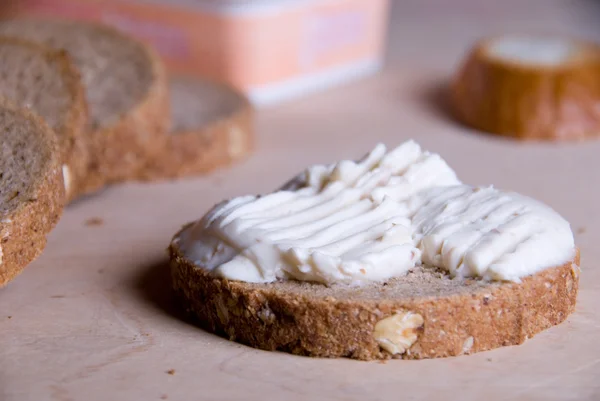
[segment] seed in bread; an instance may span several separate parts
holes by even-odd
[[[459,120],[476,129],[487,132],[522,139],[547,140],[576,140],[598,135],[600,131],[600,112],[597,105],[600,101],[600,45],[560,38],[521,35],[523,36],[502,36],[484,40],[474,46],[456,75],[452,87],[452,101],[454,111]]]
[[[165,142],[165,134],[169,125],[169,109],[168,84],[164,67],[158,56],[151,48],[111,28],[89,23],[52,20],[23,19],[0,22],[0,34],[11,35],[42,43],[51,47],[67,51],[80,71],[85,88],[90,116],[90,133],[86,136],[91,159],[87,178],[78,185],[78,193],[83,194],[97,189],[105,184],[117,182],[135,177],[149,158],[163,149]]]
[[[335,164],[312,167],[294,180],[293,188],[261,196],[244,196],[220,203],[200,220],[181,229],[170,245],[172,282],[188,308],[210,329],[253,346],[316,356],[349,356],[361,359],[393,357],[425,358],[455,355],[523,342],[525,338],[562,321],[574,309],[579,273],[579,260],[569,223],[549,207],[529,198],[488,187],[472,187],[460,183],[451,168],[437,155],[423,151],[412,140],[389,152],[381,144],[358,162],[342,161]]]
[[[0,286],[4,286],[18,274],[41,253],[46,243],[46,236],[55,225],[61,215],[65,199],[65,191],[57,139],[53,131],[37,116],[6,101],[0,101],[0,250]]]
[[[62,157],[64,178],[68,201],[72,198],[75,192],[71,182],[79,182],[87,174],[88,154],[83,137],[87,122],[87,106],[83,89],[78,72],[65,52],[53,50],[37,43],[10,37],[0,37],[0,57],[3,61],[0,65],[0,96],[11,100],[23,107],[27,107],[42,117],[57,136]]]
[[[253,108],[243,95],[227,85],[184,77],[171,77],[170,85],[172,125],[165,148],[151,160],[141,172],[141,179],[150,180],[188,176],[207,172],[230,163],[243,157],[250,152],[253,142]]]

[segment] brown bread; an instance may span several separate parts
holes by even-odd
[[[173,287],[185,306],[207,330],[254,347],[316,357],[347,357],[364,360],[395,358],[418,359],[453,356],[482,351],[504,346],[520,344],[537,333],[565,320],[575,307],[579,278],[579,256],[569,263],[542,271],[517,283],[488,282],[481,280],[451,279],[448,275],[433,268],[417,267],[404,277],[395,278],[387,282],[358,287],[339,285],[330,286],[291,280],[265,284],[239,282],[216,277],[186,258],[178,248],[178,242],[175,238],[169,247]],[[397,345],[394,356],[376,338],[389,339],[388,344]]]
[[[172,126],[165,148],[150,161],[140,174],[141,180],[152,180],[187,176],[205,173],[244,157],[251,151],[253,144],[253,110],[247,99],[240,93],[226,85],[184,77],[172,77],[170,83]]]
[[[46,243],[46,236],[55,225],[61,215],[65,199],[64,184],[57,140],[53,131],[37,116],[6,101],[0,101],[0,244],[1,248],[0,279],[0,286],[4,286],[17,275],[42,252]]]
[[[72,182],[79,182],[87,173],[88,154],[83,137],[87,122],[87,107],[83,88],[79,74],[64,51],[56,51],[44,46],[18,38],[0,37],[0,57],[3,61],[0,65],[0,95],[40,115],[57,135],[61,152],[61,159],[64,164],[65,183],[68,201],[75,193]]]
[[[0,34],[15,36],[42,43],[53,48],[67,51],[80,71],[85,88],[90,115],[90,132],[87,138],[90,155],[90,164],[86,179],[78,185],[77,190],[81,195],[95,190],[106,184],[118,182],[137,176],[139,170],[149,158],[163,149],[166,141],[165,133],[169,125],[169,111],[168,84],[163,64],[154,51],[138,41],[111,28],[89,23],[53,20],[22,19],[0,22]]]

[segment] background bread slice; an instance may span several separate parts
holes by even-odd
[[[597,105],[600,101],[600,45],[551,37],[525,36],[502,36],[483,40],[472,48],[455,77],[452,86],[452,100],[454,113],[459,120],[476,129],[487,132],[527,140],[579,140],[600,134],[600,112]]]
[[[60,157],[54,132],[37,116],[4,101],[0,101],[0,256],[0,286],[4,285],[22,271],[24,267],[36,258],[46,245],[46,235],[56,224],[62,212],[64,201],[64,185]]]
[[[140,178],[146,180],[179,177],[207,172],[241,158],[250,152],[253,144],[253,110],[249,102],[243,95],[227,85],[184,77],[171,77],[170,84],[172,126],[166,146],[141,172]]]
[[[247,345],[267,350],[279,350],[301,355],[321,357],[347,357],[365,360],[389,358],[393,355],[380,344],[396,345],[399,353],[392,356],[410,359],[419,359],[452,356],[487,350],[502,346],[519,344],[542,330],[562,322],[575,308],[579,276],[579,257],[564,265],[548,269],[525,279],[520,284],[451,279],[440,271],[422,267],[416,268],[406,276],[393,279],[388,282],[359,287],[339,286],[327,287],[323,285],[290,280],[267,284],[254,284],[217,278],[184,257],[175,239],[170,246],[171,272],[174,288],[187,309],[198,317],[202,326],[211,331]]]
[[[0,22],[0,34],[11,35],[39,42],[57,49],[62,49],[67,51],[80,71],[85,88],[90,115],[90,133],[87,139],[90,152],[90,165],[86,180],[78,184],[78,192],[82,194],[95,190],[107,183],[112,183],[135,177],[148,158],[162,150],[166,141],[165,133],[169,125],[168,83],[163,65],[154,51],[136,40],[107,27],[88,23],[50,20],[23,19]]]
[[[47,47],[21,39],[8,37],[0,37],[0,96],[9,99],[22,107],[28,108],[40,115],[56,134],[58,138],[68,201],[76,193],[70,181],[79,182],[86,175],[88,163],[88,152],[82,137],[87,123],[87,107],[83,88],[79,74],[64,51],[55,51]]]

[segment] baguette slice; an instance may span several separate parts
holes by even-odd
[[[0,239],[0,286],[3,286],[17,275],[42,252],[46,243],[46,236],[55,225],[61,215],[65,199],[64,185],[59,151],[55,134],[40,118],[24,109],[20,109],[15,105],[0,101]]]
[[[190,225],[176,235],[169,248],[173,287],[187,309],[198,318],[205,329],[259,349],[287,351],[294,354],[318,357],[347,357],[364,360],[396,358],[419,359],[462,355],[521,343],[539,332],[565,320],[575,307],[580,272],[578,255],[569,263],[542,271],[517,283],[488,282],[481,280],[455,279],[433,268],[417,267],[406,276],[393,279],[384,284],[379,283],[358,287],[338,285],[330,287],[318,284],[290,280],[264,284],[240,282],[216,277],[184,256],[178,245],[180,236]]]
[[[518,36],[501,36],[484,40],[474,46],[456,75],[452,89],[453,108],[458,119],[470,126],[482,131],[520,139],[547,140],[579,140],[600,134],[600,110],[597,106],[600,101],[600,46],[590,43],[550,37]]]
[[[68,52],[81,72],[90,113],[90,133],[86,136],[90,153],[90,163],[87,178],[77,186],[78,194],[84,194],[98,189],[103,185],[122,181],[134,177],[149,158],[163,149],[166,141],[165,133],[169,125],[169,109],[168,84],[163,64],[153,50],[134,39],[108,27],[88,23],[50,20],[23,19],[0,22],[0,34],[8,34],[39,42],[57,49],[62,49]]]
[[[251,152],[253,141],[253,108],[243,95],[227,85],[183,77],[172,77],[170,81],[172,127],[165,148],[142,170],[140,178],[144,180],[152,180],[187,176],[205,173],[239,159]]]
[[[71,182],[79,182],[86,175],[88,163],[88,154],[83,137],[87,122],[87,106],[79,73],[64,51],[55,51],[47,47],[21,39],[8,37],[0,37],[0,57],[3,61],[0,65],[0,96],[9,99],[22,107],[29,108],[42,117],[56,134],[59,142],[67,199],[71,200],[75,193]]]

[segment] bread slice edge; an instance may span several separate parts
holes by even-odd
[[[128,40],[136,41],[146,51],[154,79],[144,98],[112,125],[100,128],[96,131],[90,133],[90,141],[89,148],[93,158],[85,178],[77,187],[77,197],[87,195],[100,189],[105,186],[137,179],[148,160],[166,147],[166,134],[170,125],[170,107],[168,81],[166,68],[157,52],[150,46],[111,27],[103,26],[101,28],[124,37]]]
[[[418,297],[402,299],[368,300],[337,299],[333,297],[313,298],[276,290],[277,282],[256,287],[245,283],[216,277],[186,258],[175,243],[169,245],[170,267],[173,288],[186,309],[199,320],[200,325],[209,331],[241,343],[264,350],[276,350],[314,357],[346,357],[363,360],[398,358],[419,359],[456,356],[522,343],[541,331],[564,321],[575,309],[579,280],[579,250],[572,261],[525,278],[519,283],[504,283],[483,288],[477,292],[439,297]],[[411,329],[416,338],[405,351],[394,355],[382,348],[376,339],[376,325],[385,319],[396,316],[413,316],[417,314],[423,321],[416,327],[406,327],[409,338]]]
[[[140,181],[151,181],[184,177],[207,173],[230,164],[243,158],[251,152],[254,147],[254,110],[248,99],[242,94],[236,91],[241,105],[233,112],[199,126],[166,134],[167,138],[167,143],[164,149],[150,160],[145,168],[141,170],[139,177]],[[235,90],[223,84],[214,83],[215,86],[221,87],[225,91],[231,92]]]
[[[58,148],[58,141],[54,133],[39,116],[33,113],[21,108],[6,100],[0,98],[0,107],[8,108],[21,113],[32,119],[45,134],[51,138],[52,154],[54,155],[33,198],[24,203],[11,214],[4,216],[0,222],[0,243],[2,254],[0,269],[0,287],[4,286],[22,272],[24,268],[39,256],[45,247],[47,241],[46,236],[57,224],[62,213],[66,199],[60,155]]]

